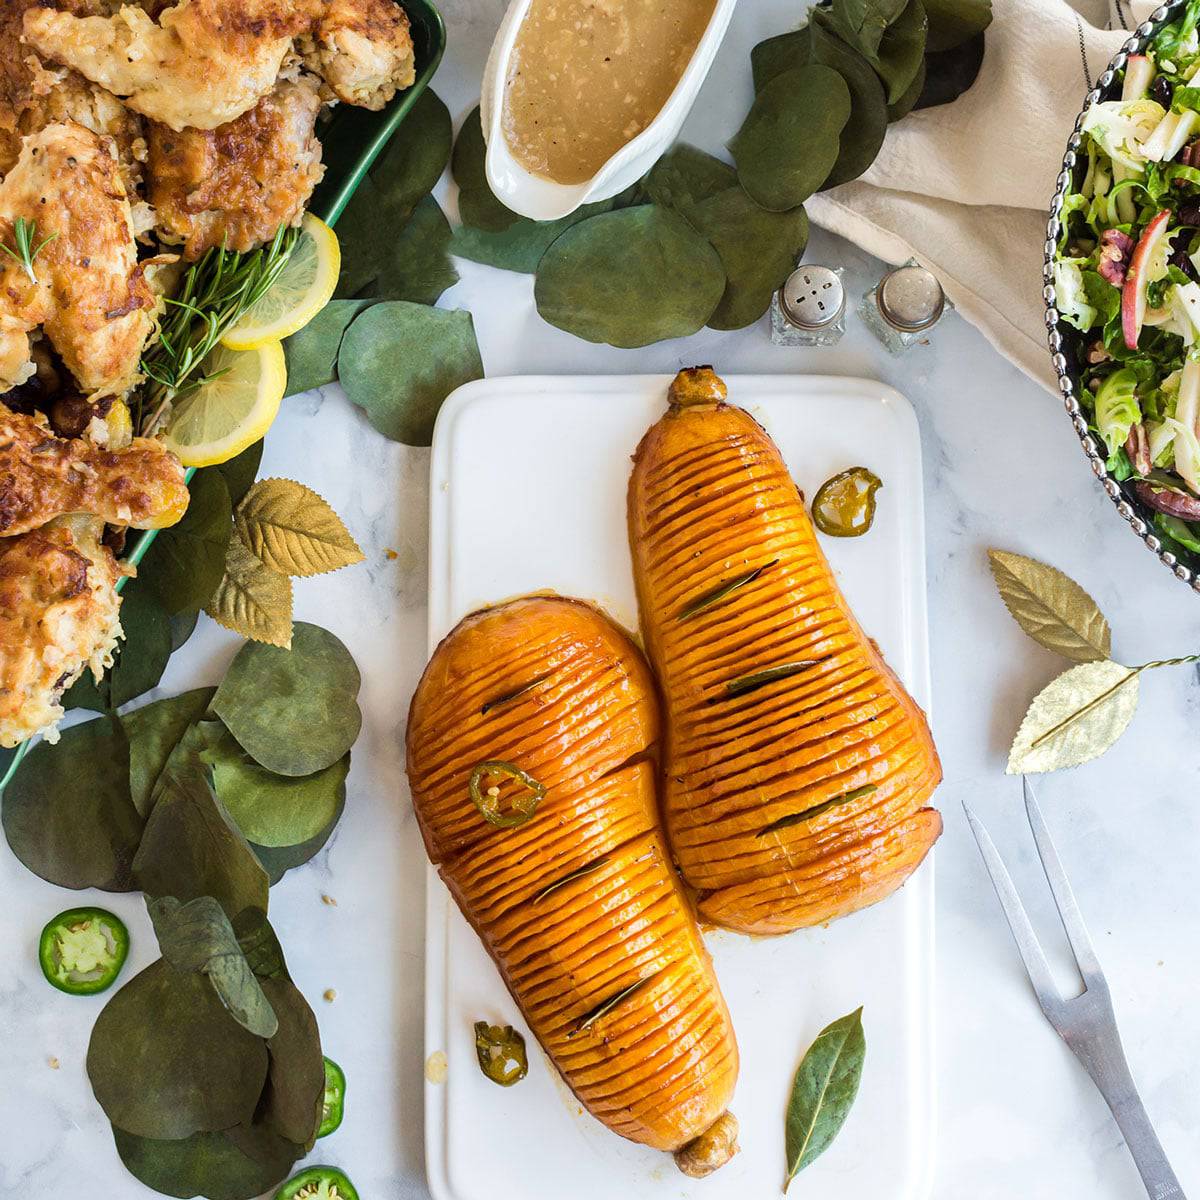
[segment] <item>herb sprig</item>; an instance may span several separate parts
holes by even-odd
[[[38,283],[33,264],[41,251],[58,237],[57,233],[50,234],[39,243],[36,239],[37,221],[18,216],[13,223],[13,236],[15,247],[0,242],[0,249],[19,264],[33,285]]]

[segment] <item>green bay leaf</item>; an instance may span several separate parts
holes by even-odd
[[[786,1174],[784,1186],[785,1192],[795,1175],[809,1165],[826,1150],[840,1131],[857,1096],[865,1058],[866,1046],[860,1008],[827,1026],[818,1036],[805,1055],[795,1075],[786,1113],[785,1127]]]

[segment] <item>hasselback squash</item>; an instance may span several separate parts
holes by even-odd
[[[628,497],[629,531],[644,639],[665,699],[662,808],[671,851],[704,919],[746,933],[773,934],[822,923],[882,899],[902,884],[941,834],[940,815],[926,804],[942,775],[925,717],[859,626],[837,586],[799,494],[774,443],[748,413],[725,403],[725,384],[707,367],[681,372],[671,387],[669,411],[648,431],[637,450]]]
[[[661,721],[653,682],[639,650],[600,611],[582,602],[543,596],[518,600],[467,617],[437,648],[418,686],[408,718],[407,767],[416,814],[430,858],[489,951],[530,1027],[580,1101],[610,1129],[634,1141],[670,1152],[689,1174],[713,1168],[736,1150],[735,1123],[725,1110],[736,1082],[738,1055],[729,1015],[660,833],[653,752]]]

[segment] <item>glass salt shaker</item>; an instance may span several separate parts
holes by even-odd
[[[952,307],[936,277],[913,259],[887,271],[877,284],[864,295],[859,307],[859,316],[891,353],[900,353],[921,342],[941,318],[946,309]]]
[[[815,265],[802,265],[791,274],[771,300],[771,339],[776,344],[792,346],[832,346],[840,340],[845,332],[845,295],[841,269]]]

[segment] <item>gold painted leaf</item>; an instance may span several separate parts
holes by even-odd
[[[226,562],[225,575],[205,610],[219,624],[252,640],[290,649],[292,634],[292,588],[290,579],[266,566],[237,537],[230,541]]]
[[[1111,630],[1106,619],[1091,596],[1068,576],[1054,568],[1026,556],[993,549],[988,552],[991,569],[1001,596],[1010,613],[1026,633],[1042,646],[1077,662],[1098,662],[1108,659],[1111,652]]]
[[[254,483],[238,507],[235,517],[236,529],[248,549],[269,568],[283,575],[309,576],[330,572],[363,560],[363,553],[334,510],[318,493],[299,483],[285,478],[269,478]]]
[[[1010,775],[1040,773],[1076,766],[1100,756],[1118,740],[1132,720],[1138,701],[1140,671],[1111,661],[1084,663],[1068,669],[1039,693],[1030,706],[1011,747],[1007,770]]]

